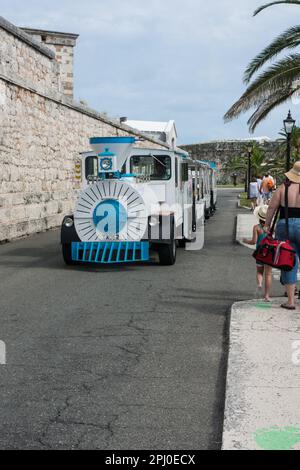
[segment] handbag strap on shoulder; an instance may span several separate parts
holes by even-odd
[[[289,180],[287,179],[285,183],[285,216],[286,234],[286,238],[288,241],[289,237],[289,221],[288,212],[289,207],[288,200],[288,192],[290,184],[291,184]]]
[[[273,219],[272,225],[269,232],[269,235],[272,236],[275,230],[275,229],[279,215],[280,211],[280,209],[279,207],[274,218]]]
[[[288,193],[289,187],[291,184],[291,182],[287,179],[284,184],[285,186],[285,215],[286,235],[286,239],[289,239],[289,227],[288,208]],[[269,234],[272,236],[275,230],[275,229],[280,212],[280,207],[279,207],[273,220],[272,226],[271,226]]]

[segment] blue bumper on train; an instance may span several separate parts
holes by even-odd
[[[149,261],[150,257],[149,250],[149,242],[76,242],[72,242],[72,260],[77,262],[107,264],[119,263],[142,262]]]

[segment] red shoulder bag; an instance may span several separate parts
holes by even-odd
[[[270,231],[266,237],[261,242],[259,246],[252,256],[259,262],[272,267],[285,271],[290,271],[294,268],[296,261],[296,253],[289,240],[289,231],[288,208],[288,192],[289,184],[285,183],[285,211],[286,233],[286,240],[282,241],[275,239],[273,236],[280,209],[278,211],[275,217]]]

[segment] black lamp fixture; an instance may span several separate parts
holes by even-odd
[[[296,123],[296,121],[292,118],[291,111],[289,110],[287,118],[284,121],[284,125],[285,131],[287,135],[291,135]]]
[[[296,123],[296,122],[292,117],[290,110],[289,110],[287,118],[284,121],[284,127],[287,138],[287,148],[286,167],[286,168],[287,173],[290,169],[291,163],[290,165],[291,153],[291,136]]]

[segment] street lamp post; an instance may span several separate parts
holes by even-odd
[[[287,173],[290,169],[291,163],[290,164],[291,156],[291,137],[296,121],[292,118],[290,110],[287,117],[284,121],[284,128],[286,133],[287,139],[287,148],[286,167],[286,168]]]
[[[253,150],[252,145],[249,144],[248,147],[248,173],[247,171],[248,178],[247,191],[248,195],[248,199],[250,199],[250,192],[251,174],[251,162],[252,152]]]

